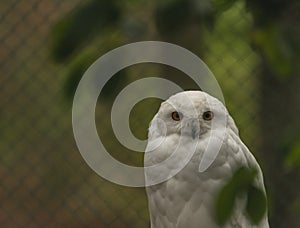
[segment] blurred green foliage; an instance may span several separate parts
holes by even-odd
[[[255,224],[259,224],[259,223],[266,213],[267,211],[267,201],[265,193],[260,189],[259,189],[253,185],[250,185],[247,193],[248,194],[247,201],[246,210],[250,218],[250,221],[254,222],[252,223]]]
[[[58,23],[54,26],[52,34],[52,53],[53,59],[58,62],[63,61],[69,57],[77,49],[83,44],[88,43],[91,36],[95,35],[99,35],[105,31],[108,27],[113,25],[120,17],[120,10],[116,3],[118,1],[110,0],[92,0],[94,1],[89,1],[85,4],[77,11],[71,15],[65,17]]]
[[[234,211],[236,200],[241,196],[247,195],[247,202],[245,211],[246,211],[249,217],[251,222],[256,225],[261,221],[266,212],[267,206],[265,193],[254,185],[254,180],[258,173],[257,170],[241,167],[237,169],[233,175],[226,184],[221,190],[216,201],[216,219],[220,225],[225,225],[231,216]]]

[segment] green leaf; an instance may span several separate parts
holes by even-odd
[[[231,216],[233,211],[235,200],[238,195],[245,193],[247,193],[249,188],[252,184],[257,174],[257,170],[243,167],[237,169],[233,175],[222,189],[217,197],[216,204],[216,219],[218,224],[220,225],[224,225],[228,220]]]
[[[229,184],[225,185],[219,194],[216,204],[216,218],[219,225],[223,225],[227,222],[231,215],[234,207],[235,198],[236,194],[236,190],[231,183],[227,183]]]
[[[252,185],[248,190],[248,197],[247,201],[246,210],[252,223],[256,225],[259,223],[264,216],[266,212],[267,208],[267,202],[265,194],[263,191]]]
[[[257,170],[241,167],[235,172],[231,180],[232,183],[238,194],[239,193],[240,193],[248,189],[248,188],[253,182],[257,174]]]

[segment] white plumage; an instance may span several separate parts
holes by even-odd
[[[175,159],[177,161],[160,168],[155,172],[149,170],[145,172],[146,184],[152,183],[161,176],[173,176],[164,182],[146,187],[148,198],[151,224],[151,228],[210,228],[219,227],[216,222],[215,215],[215,201],[218,193],[237,168],[242,166],[252,168],[259,170],[259,174],[255,181],[255,185],[259,188],[264,191],[263,177],[258,163],[239,137],[237,127],[224,106],[220,101],[204,92],[198,91],[185,91],[172,96],[166,101],[162,103],[160,109],[151,122],[149,130],[148,144],[145,155],[145,166],[152,166],[165,161],[176,150],[179,152]],[[222,141],[222,146],[216,157],[208,169],[203,172],[199,172],[199,165],[208,144],[211,135],[214,131],[218,131],[218,118],[225,117],[226,122],[224,138],[220,138]],[[236,201],[235,207],[231,217],[224,227],[269,227],[266,215],[258,225],[253,225],[249,220],[245,213],[245,205],[246,201],[245,197],[241,196]],[[194,147],[195,149],[191,157],[183,168],[175,175],[172,173],[180,161],[184,161],[185,157]],[[216,124],[213,130],[211,122],[214,120]],[[183,146],[178,147],[180,141]]]

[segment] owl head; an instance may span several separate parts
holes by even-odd
[[[238,135],[238,131],[233,120],[228,113],[228,112],[222,102],[206,93],[201,91],[186,91],[175,94],[161,104],[158,112],[152,121],[149,130],[149,138],[161,136],[166,136],[172,134],[178,134],[182,136],[191,137],[194,139],[201,137],[214,130],[216,131],[229,127]]]

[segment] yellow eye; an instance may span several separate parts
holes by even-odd
[[[207,112],[204,112],[202,116],[204,120],[208,120],[206,121],[212,120],[214,116],[213,113],[214,112],[209,111],[205,111]]]
[[[176,112],[172,112],[171,117],[172,115],[172,119],[176,121],[180,121],[182,118],[182,114],[178,112],[174,111]]]

